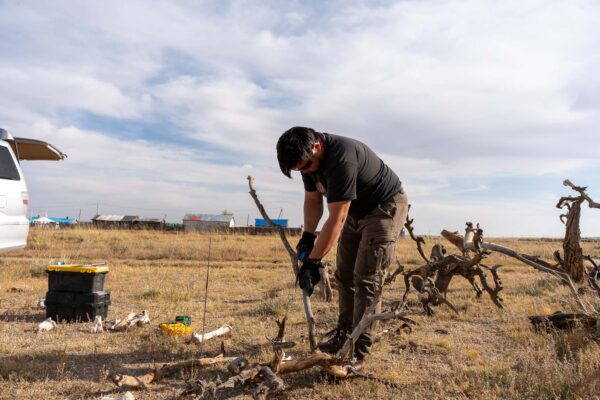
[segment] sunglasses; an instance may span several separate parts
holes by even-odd
[[[309,169],[310,169],[313,163],[312,160],[307,160],[305,164],[301,167],[297,168],[294,168],[295,170],[305,172]]]

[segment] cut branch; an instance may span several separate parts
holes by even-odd
[[[265,221],[271,226],[278,229],[279,235],[290,257],[294,274],[294,276],[297,276],[299,271],[298,260],[298,256],[292,248],[285,234],[284,228],[275,224],[266,212],[265,208],[260,201],[253,186],[253,182],[254,178],[251,176],[247,176],[251,196]],[[316,337],[316,325],[309,295],[306,289],[302,289],[304,309],[306,315],[309,343],[311,351],[314,352],[317,346]]]

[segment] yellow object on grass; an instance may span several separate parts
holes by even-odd
[[[176,335],[191,334],[191,327],[186,325],[182,323],[176,322],[178,323],[163,323],[159,325],[161,331],[169,335]]]

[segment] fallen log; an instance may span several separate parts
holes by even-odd
[[[530,316],[528,317],[531,323],[536,329],[543,330],[548,330],[553,329],[564,330],[573,329],[581,327],[590,328],[597,328],[600,322],[598,319],[582,313],[567,313],[557,312],[553,314],[545,316]]]
[[[229,363],[235,360],[237,357],[225,357],[221,354],[211,358],[203,358],[165,364],[151,373],[140,376],[134,376],[123,374],[110,374],[109,379],[118,387],[130,389],[144,389],[148,384],[157,382],[168,376],[183,370],[196,369],[201,369],[216,364],[225,363]]]
[[[201,369],[211,365],[224,363],[228,363],[236,359],[233,357],[224,357],[222,353],[217,356],[212,358],[202,358],[167,364],[156,370],[152,382],[156,382],[167,376],[171,375],[182,370],[189,369]]]

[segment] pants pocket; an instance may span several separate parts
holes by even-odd
[[[396,243],[394,241],[384,240],[372,240],[368,251],[368,255],[366,258],[367,264],[365,267],[365,271],[366,275],[372,275],[380,271],[385,272],[393,261]]]

